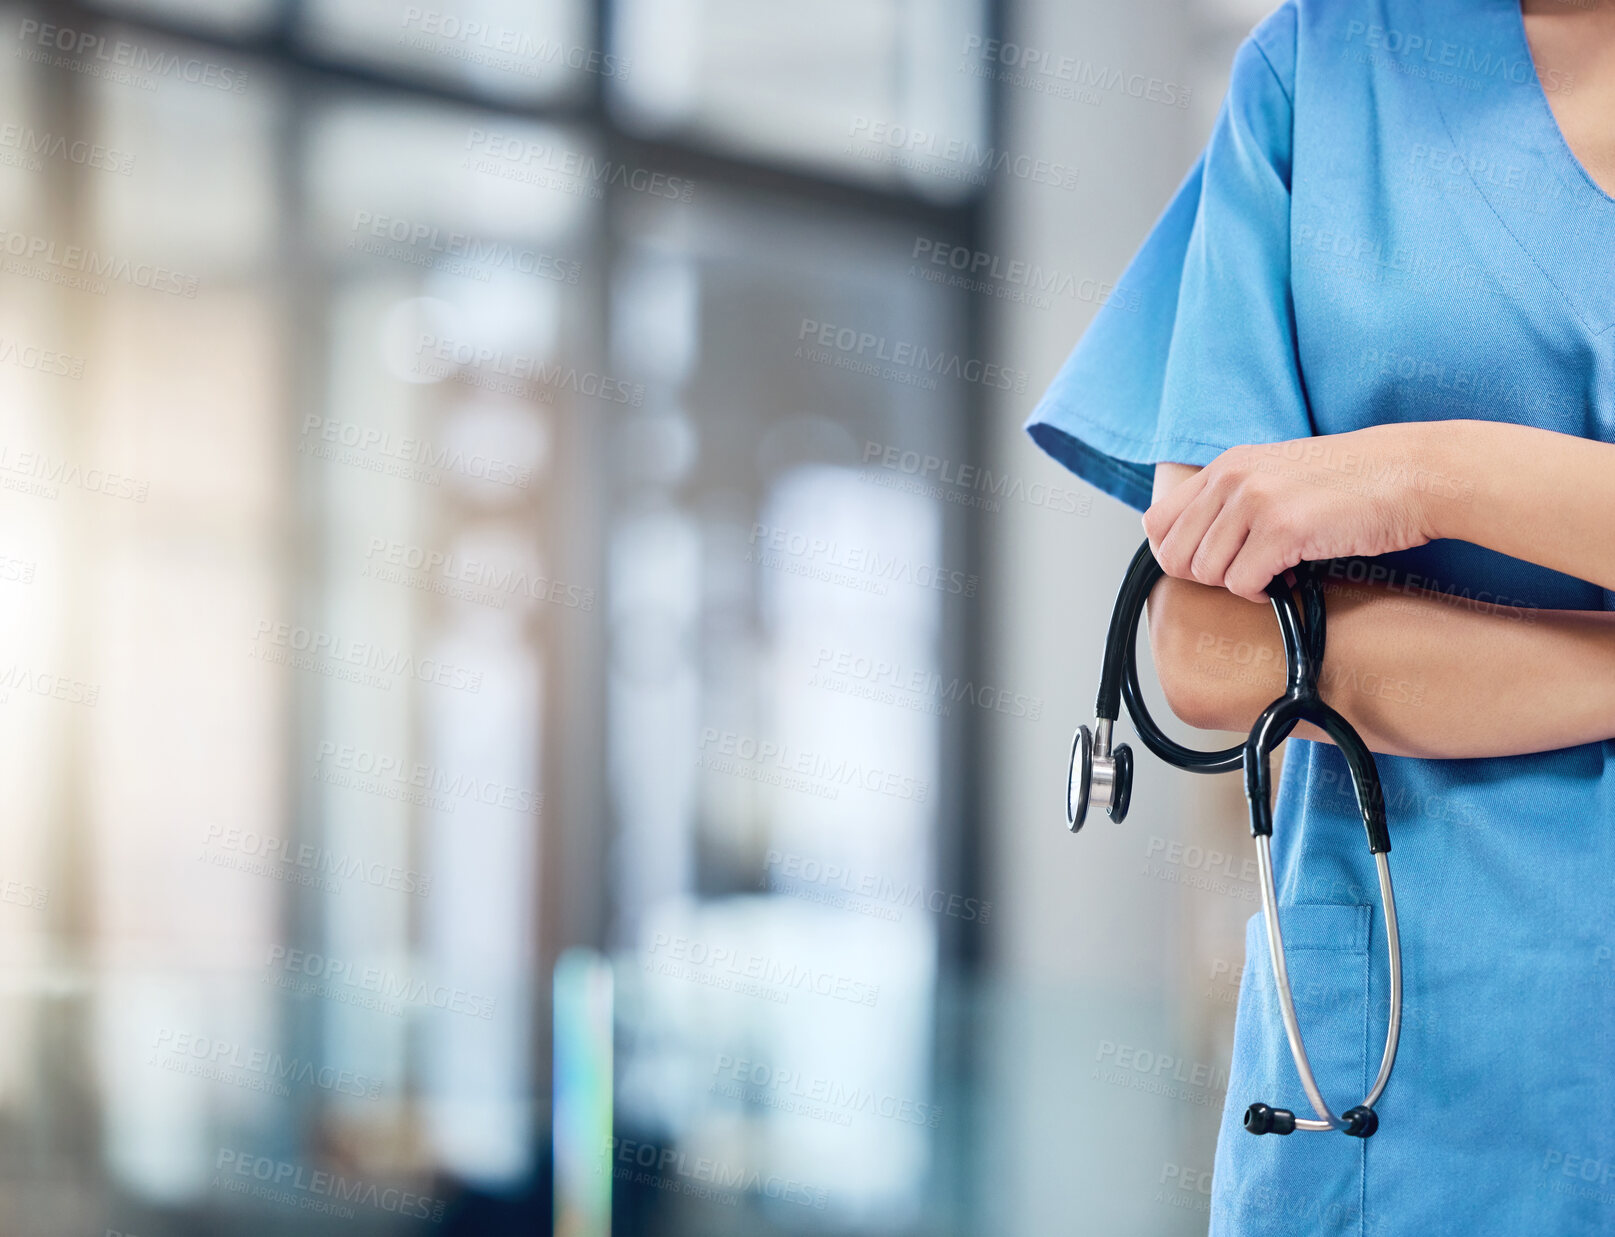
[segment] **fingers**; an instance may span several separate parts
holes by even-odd
[[[1283,547],[1287,543],[1272,536],[1253,531],[1230,562],[1224,574],[1222,585],[1229,591],[1248,600],[1259,602],[1267,600],[1266,587],[1275,577],[1297,565],[1300,560],[1299,555],[1285,554]]]
[[[1200,540],[1190,562],[1189,569],[1194,579],[1206,585],[1224,587],[1228,569],[1243,549],[1253,530],[1249,520],[1243,517],[1238,508],[1230,505],[1223,505]]]
[[[1154,556],[1168,575],[1222,588],[1251,601],[1264,602],[1266,586],[1276,575],[1295,566],[1300,560],[1293,528],[1296,516],[1287,504],[1247,486],[1249,463],[1239,448],[1233,448],[1206,467],[1162,492],[1144,515],[1143,522]]]
[[[1143,526],[1154,553],[1159,561],[1162,541],[1186,506],[1198,496],[1206,483],[1206,469],[1201,469],[1172,487],[1167,492],[1156,499],[1143,515]]]
[[[1169,575],[1210,584],[1217,582],[1203,577],[1199,570],[1202,545],[1208,530],[1226,509],[1222,487],[1214,483],[1202,486],[1198,495],[1184,507],[1160,542],[1157,559]]]

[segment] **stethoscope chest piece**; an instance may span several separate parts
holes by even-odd
[[[1111,750],[1111,721],[1101,718],[1096,722],[1097,734],[1082,724],[1074,736],[1068,772],[1067,809],[1068,828],[1074,833],[1081,830],[1090,807],[1103,807],[1114,822],[1120,823],[1125,819],[1129,805],[1133,768],[1131,747],[1124,743]]]

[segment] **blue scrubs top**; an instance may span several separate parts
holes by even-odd
[[[1263,22],[1238,52],[1227,97],[1209,144],[1029,421],[1032,438],[1069,469],[1137,509],[1147,506],[1155,461],[1206,464],[1227,447],[1346,431],[1381,423],[1464,418],[1509,421],[1615,442],[1615,206],[1567,148],[1544,93],[1575,84],[1535,72],[1517,0],[1292,0]],[[1240,1129],[1242,1110],[1257,1099],[1309,1116],[1277,1013],[1260,916],[1252,917],[1211,1205],[1212,1234],[1615,1233],[1615,740],[1518,758],[1452,761],[1382,757],[1405,965],[1405,1016],[1399,1057],[1371,1140],[1317,1133],[1255,1137]],[[1290,970],[1312,1062],[1335,1110],[1360,1101],[1377,1070],[1384,1034],[1388,966],[1375,877],[1342,758],[1332,745],[1291,740],[1278,794],[1274,849]],[[1337,570],[1506,606],[1526,624],[1543,608],[1610,609],[1615,594],[1467,544],[1447,541]],[[1354,688],[1418,702],[1424,685],[1366,678]]]

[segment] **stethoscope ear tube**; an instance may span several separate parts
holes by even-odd
[[[1337,1117],[1328,1107],[1313,1073],[1296,1012],[1288,975],[1271,859],[1271,838],[1264,834],[1256,837],[1263,918],[1269,947],[1269,956],[1288,1044],[1303,1088],[1317,1115],[1316,1119],[1299,1118],[1287,1110],[1270,1108],[1264,1104],[1252,1104],[1245,1114],[1244,1127],[1249,1132],[1286,1134],[1298,1129],[1317,1131],[1335,1129],[1357,1137],[1368,1138],[1379,1128],[1374,1108],[1390,1078],[1397,1052],[1402,1011],[1402,985],[1398,923],[1388,861],[1384,851],[1374,854],[1385,920],[1390,976],[1389,1011],[1386,1039],[1376,1080],[1362,1103]]]
[[[1286,695],[1263,711],[1246,742],[1243,753],[1244,781],[1253,837],[1272,836],[1270,755],[1287,732],[1300,721],[1306,721],[1325,731],[1346,759],[1372,854],[1381,855],[1391,850],[1382,786],[1373,757],[1359,735],[1338,712],[1318,698]]]
[[[1143,698],[1137,670],[1136,634],[1149,594],[1164,575],[1146,540],[1132,558],[1115,602],[1108,633],[1095,706],[1095,739],[1102,731],[1108,741],[1108,726],[1117,720],[1124,701],[1140,741],[1157,757],[1177,767],[1204,773],[1231,772],[1241,766],[1242,745],[1204,752],[1181,745],[1166,735],[1151,715]]]
[[[1332,1129],[1366,1139],[1379,1128],[1374,1108],[1389,1079],[1399,1043],[1402,997],[1400,946],[1394,896],[1387,858],[1390,846],[1383,791],[1372,754],[1345,718],[1323,701],[1318,686],[1324,654],[1326,617],[1318,564],[1303,564],[1293,573],[1301,604],[1290,585],[1275,579],[1268,588],[1286,651],[1287,681],[1284,695],[1262,712],[1245,743],[1217,751],[1200,751],[1178,744],[1161,731],[1143,702],[1136,666],[1136,631],[1150,592],[1163,573],[1146,541],[1133,556],[1113,609],[1096,703],[1095,729],[1080,727],[1073,741],[1067,791],[1067,822],[1073,832],[1080,830],[1089,809],[1102,805],[1118,823],[1125,817],[1130,800],[1132,753],[1125,744],[1112,748],[1112,729],[1124,702],[1142,743],[1165,762],[1196,772],[1215,773],[1242,767],[1252,833],[1257,848],[1259,881],[1272,970],[1288,1043],[1306,1095],[1318,1117],[1297,1117],[1292,1111],[1257,1102],[1247,1109],[1243,1126],[1253,1134]],[[1390,963],[1390,996],[1386,1043],[1375,1082],[1364,1102],[1336,1116],[1325,1102],[1310,1065],[1296,1013],[1285,958],[1271,855],[1272,814],[1271,753],[1302,720],[1317,726],[1333,740],[1347,762],[1378,876]]]
[[[1289,588],[1275,580],[1268,588],[1286,645],[1288,679],[1285,694],[1264,710],[1251,730],[1242,754],[1251,829],[1258,851],[1258,875],[1271,966],[1288,1044],[1304,1090],[1318,1117],[1296,1118],[1291,1111],[1254,1103],[1245,1114],[1244,1126],[1248,1132],[1286,1134],[1296,1130],[1337,1130],[1359,1138],[1369,1138],[1379,1127],[1374,1109],[1393,1068],[1399,1040],[1402,995],[1399,939],[1394,896],[1387,857],[1390,846],[1383,791],[1372,754],[1344,717],[1322,700],[1318,685],[1323,661],[1325,608],[1318,574],[1310,565],[1298,574],[1303,603],[1299,609]],[[1387,1037],[1376,1082],[1362,1103],[1336,1116],[1327,1105],[1311,1067],[1295,1008],[1286,962],[1271,855],[1271,753],[1300,720],[1318,726],[1334,741],[1347,762],[1379,880],[1390,960],[1390,992]]]

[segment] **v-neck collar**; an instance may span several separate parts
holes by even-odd
[[[1524,19],[1523,6],[1516,1],[1502,6],[1511,13],[1512,19],[1508,24],[1514,37],[1517,53],[1528,63],[1533,65],[1532,77],[1524,86],[1533,97],[1538,127],[1546,130],[1548,148],[1554,150],[1560,161],[1569,171],[1569,179],[1580,178],[1604,204],[1615,207],[1615,198],[1593,178],[1579,158],[1570,147],[1547,96],[1546,89],[1534,67],[1534,60]],[[1566,89],[1575,88],[1572,81]]]
[[[1615,200],[1595,182],[1566,143],[1534,65],[1519,0],[1442,0],[1438,3],[1403,0],[1397,4],[1406,29],[1439,30],[1459,46],[1458,55],[1485,64],[1488,56],[1501,56],[1505,72],[1483,78],[1479,89],[1466,88],[1432,74],[1424,78],[1425,88],[1433,99],[1455,148],[1464,154],[1466,173],[1493,214],[1594,335],[1615,327]],[[1524,209],[1518,192],[1509,192],[1493,178],[1476,175],[1472,153],[1484,151],[1490,160],[1502,155],[1510,166],[1531,169],[1555,190],[1559,205],[1553,209]]]

